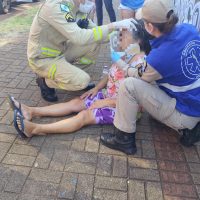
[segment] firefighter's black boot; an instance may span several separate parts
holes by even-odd
[[[44,78],[40,77],[39,76],[36,80],[37,83],[40,88],[41,92],[41,96],[42,96],[44,100],[51,102],[54,102],[58,100],[56,93],[54,88],[49,88],[46,83]]]
[[[135,134],[137,133],[128,133],[118,130],[120,129],[115,128],[115,133],[103,133],[100,138],[101,143],[106,146],[112,149],[118,150],[123,152],[129,155],[131,155],[135,154],[137,150],[135,140]]]
[[[95,84],[93,83],[89,83],[87,87],[83,89],[83,91],[87,91],[95,87]]]
[[[193,144],[199,141],[200,141],[200,122],[198,122],[196,126],[192,129],[191,130],[187,129],[182,130],[183,135],[180,138],[180,143],[184,146],[188,147],[193,146]]]

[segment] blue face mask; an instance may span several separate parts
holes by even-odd
[[[124,55],[125,57],[125,52],[120,52],[112,51],[111,54],[111,58],[113,63],[115,63],[120,60]]]

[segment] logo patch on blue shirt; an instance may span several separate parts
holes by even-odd
[[[60,4],[60,8],[62,12],[68,12],[66,13],[70,12],[70,10],[69,6],[68,6],[64,4]]]
[[[187,78],[191,79],[195,79],[195,80],[200,78],[200,41],[196,40],[192,40],[187,44],[182,52],[181,59],[181,65],[183,73]]]

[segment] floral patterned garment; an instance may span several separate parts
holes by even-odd
[[[109,69],[108,76],[108,80],[106,92],[103,92],[101,89],[93,98],[89,97],[86,97],[85,101],[85,105],[87,109],[92,105],[95,101],[107,98],[115,98],[117,97],[120,85],[125,78],[125,76],[124,71],[119,68],[118,68],[116,64],[112,64],[111,68]],[[96,124],[113,124],[116,108],[108,107],[105,107],[101,108],[93,109],[93,113],[96,121]],[[137,121],[140,117],[141,119],[141,113],[142,109],[140,106],[137,116]]]
[[[120,84],[124,79],[125,77],[123,70],[119,69],[116,64],[112,64],[111,68],[109,70],[108,75],[108,79],[107,88],[105,92],[104,93],[101,89],[92,99],[91,97],[87,97],[85,100],[85,105],[87,109],[92,105],[95,101],[107,98],[116,98],[117,96]],[[113,124],[114,117],[116,108],[110,107],[105,107],[101,108],[93,109],[93,113],[96,121],[96,124]]]
[[[108,80],[106,92],[106,97],[109,98],[116,98],[118,93],[119,87],[121,83],[125,78],[125,75],[123,70],[118,68],[116,64],[112,64],[111,68],[109,70],[108,76]]]

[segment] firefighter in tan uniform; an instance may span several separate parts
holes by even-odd
[[[57,97],[54,88],[56,88],[73,91],[83,89],[87,87],[90,81],[90,77],[86,72],[82,70],[84,67],[94,63],[99,51],[100,44],[108,40],[108,35],[114,28],[125,24],[128,26],[131,22],[127,20],[121,21],[98,27],[91,28],[93,25],[89,19],[89,29],[81,28],[77,25],[76,18],[77,13],[79,13],[79,19],[81,13],[88,15],[94,5],[90,5],[94,2],[88,2],[88,0],[47,0],[40,8],[33,21],[30,31],[28,43],[28,48],[27,52],[29,64],[34,72],[39,75],[37,82],[40,87],[42,96],[46,101],[57,101]]]

